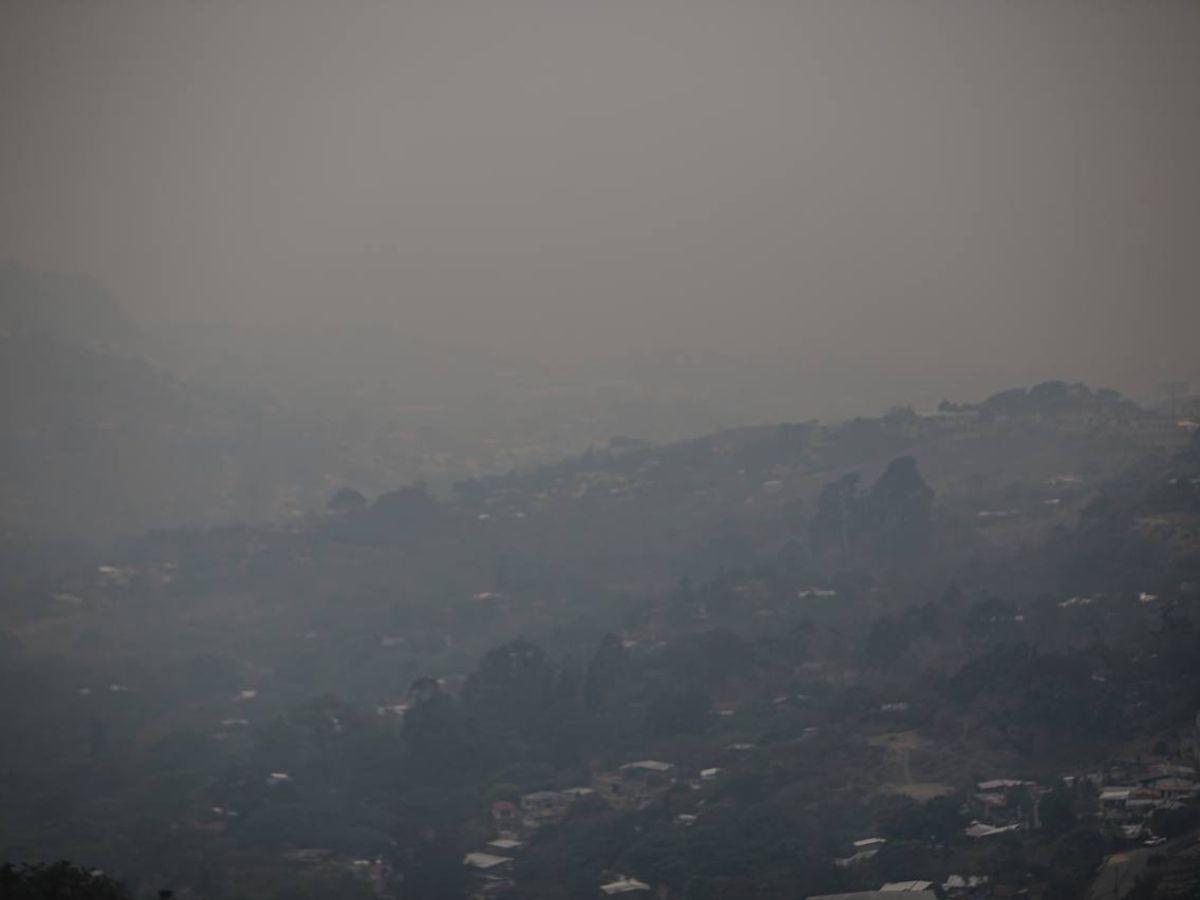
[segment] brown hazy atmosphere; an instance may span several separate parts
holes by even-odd
[[[995,379],[1078,378],[1151,393],[1166,378],[1196,378],[1200,272],[1200,2],[1052,2],[769,2],[521,0],[505,2],[20,2],[5,0],[0,38],[0,259],[96,278],[137,315],[303,333],[365,327],[551,361],[657,347],[713,348],[748,356],[798,352],[817,363],[869,365],[883,372],[995,373]]]
[[[0,900],[1002,900],[1200,900],[1200,0],[0,0]]]

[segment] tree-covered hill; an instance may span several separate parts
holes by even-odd
[[[829,867],[840,841],[872,826],[907,835],[949,826],[943,809],[905,806],[889,794],[914,777],[937,795],[998,770],[1057,771],[1172,732],[1194,704],[1191,631],[1200,563],[1193,549],[1200,464],[1187,430],[1102,393],[1052,385],[1023,393],[1054,400],[921,416],[900,409],[878,418],[736,429],[662,447],[621,438],[559,463],[461,483],[446,497],[415,484],[371,497],[343,488],[325,512],[274,524],[159,530],[103,553],[23,546],[20,565],[5,569],[3,617],[3,766],[22,775],[5,789],[0,844],[7,859],[93,859],[145,889],[166,883],[218,898],[292,889],[291,855],[320,848],[331,860],[314,871],[348,897],[361,888],[350,862],[383,858],[392,874],[437,890],[460,890],[459,850],[490,835],[485,804],[524,791],[576,785],[631,759],[667,758],[686,769],[725,768],[738,775],[696,810],[705,827],[683,833],[662,811],[638,818],[603,806],[538,836],[518,874],[527,896],[553,896],[627,868],[692,897],[790,881],[817,889],[856,884]],[[898,780],[876,738],[912,731],[911,772]],[[124,376],[137,381],[141,364],[123,363]]]

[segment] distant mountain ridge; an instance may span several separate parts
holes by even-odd
[[[855,392],[857,382],[844,372],[828,373],[819,390],[805,372],[750,365],[727,355],[663,352],[555,369],[421,345],[391,333],[360,335],[352,329],[318,338],[244,333],[234,329],[138,323],[103,289],[87,279],[43,273],[5,262],[0,269],[0,533],[101,540],[158,528],[274,519],[319,508],[342,485],[377,494],[419,479],[445,489],[457,481],[575,466],[574,458],[588,446],[617,448],[612,435],[631,435],[658,444],[664,459],[701,451],[736,422],[753,445],[755,423],[804,418],[822,391]],[[1089,414],[1135,418],[1146,413],[1114,392],[1052,381],[998,393],[977,404],[944,403],[940,416],[981,418]],[[880,418],[849,419],[837,432],[836,444],[868,457],[885,446],[900,452],[929,431],[915,427],[918,415],[906,407]],[[752,469],[774,452],[767,446],[744,451]],[[930,385],[916,392],[928,405]]]
[[[154,528],[275,517],[326,494],[323,484],[309,499],[304,487],[321,484],[322,471],[332,466],[333,454],[285,410],[263,398],[191,383],[152,363],[154,340],[138,327],[110,295],[87,280],[35,272],[9,263],[0,267],[0,527],[5,536],[31,535],[101,540]]]
[[[49,337],[100,350],[116,353],[136,353],[143,336],[140,331],[113,297],[91,280],[52,273],[37,272],[10,262],[0,265],[0,333],[10,336],[34,336]]]

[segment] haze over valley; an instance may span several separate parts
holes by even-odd
[[[1200,896],[1200,227],[1200,3],[1075,2],[611,0],[185,2],[8,0],[0,11],[0,900],[564,900],[630,895],[668,900],[990,900],[1184,900]]]

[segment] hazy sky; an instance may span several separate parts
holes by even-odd
[[[815,357],[960,371],[976,366],[1128,384],[1200,374],[1200,2],[1079,0],[776,0],[395,0],[391,2],[0,0],[0,256],[99,279],[138,313],[313,328],[335,323],[385,323],[407,334],[551,356],[667,345],[748,351],[792,348]]]

